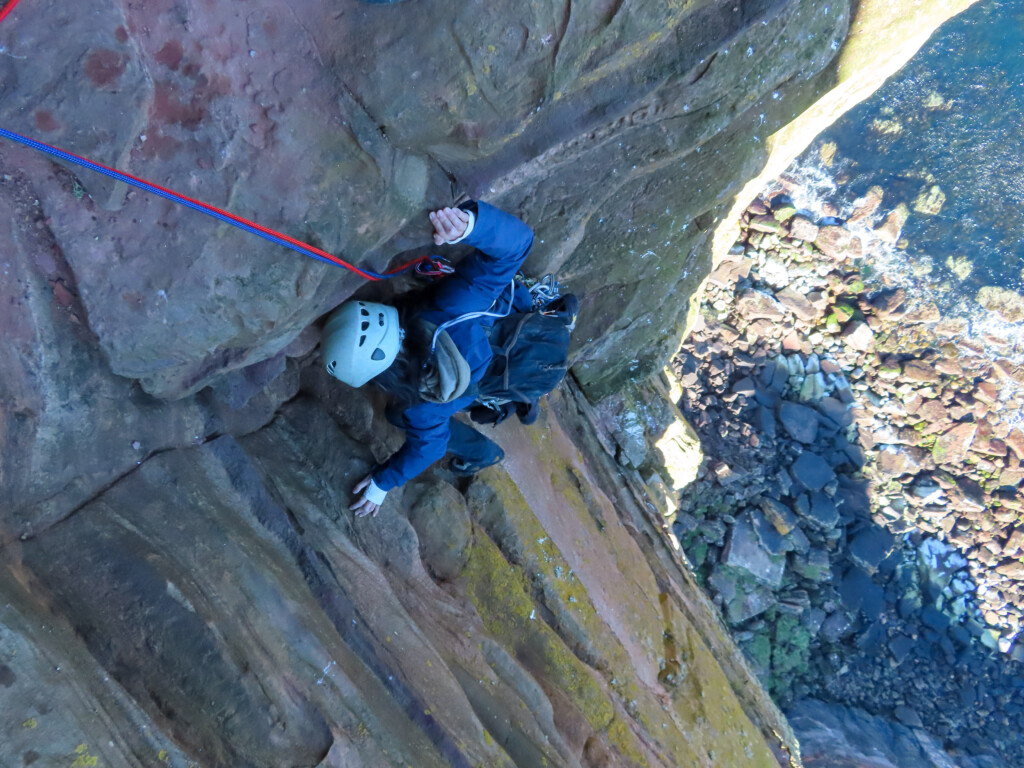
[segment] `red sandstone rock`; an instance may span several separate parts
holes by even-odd
[[[934,367],[937,372],[951,376],[959,376],[963,374],[963,368],[957,360],[950,358],[943,357],[938,359],[934,362]]]
[[[853,258],[859,258],[862,254],[862,244],[858,237],[841,226],[829,225],[820,228],[814,244],[822,253],[835,261],[842,261]]]
[[[864,352],[872,348],[874,344],[874,333],[868,325],[862,322],[854,322],[847,326],[842,333],[842,337],[846,344],[857,351]]]
[[[790,236],[797,240],[808,242],[814,242],[818,236],[819,232],[819,227],[808,219],[802,216],[795,216],[790,223]]]
[[[875,234],[884,241],[894,244],[899,240],[902,229],[909,215],[909,209],[906,205],[902,203],[889,213],[881,225],[875,230]]]
[[[973,394],[980,401],[989,405],[993,405],[997,402],[999,389],[997,385],[990,381],[982,381],[976,387]]]
[[[977,424],[971,423],[959,423],[937,438],[934,451],[935,458],[938,463],[953,466],[961,465],[966,461],[967,453],[971,446],[977,431]]]
[[[878,185],[870,187],[863,200],[857,201],[860,203],[848,220],[848,223],[853,224],[870,217],[876,212],[882,201],[884,196],[884,190]]]
[[[1024,433],[1019,428],[1015,428],[1006,436],[1005,441],[1007,447],[1014,453],[1018,460],[1024,461]]]
[[[763,319],[777,322],[783,320],[785,316],[784,310],[772,296],[758,291],[749,291],[740,296],[736,303],[736,311],[746,320]]]
[[[919,360],[910,360],[905,363],[903,367],[903,377],[910,381],[926,383],[936,382],[940,380],[940,376],[933,366],[929,361]]]
[[[905,323],[934,323],[940,321],[942,316],[940,311],[934,304],[926,303],[909,310],[902,318]]]
[[[780,291],[776,292],[775,297],[781,305],[794,314],[797,318],[806,323],[812,323],[819,319],[821,314],[806,298],[791,287],[787,287]]]

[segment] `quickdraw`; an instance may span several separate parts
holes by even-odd
[[[415,264],[415,271],[417,275],[433,278],[455,273],[454,267],[446,260],[440,257],[425,257],[424,259]]]

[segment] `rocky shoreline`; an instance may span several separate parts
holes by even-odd
[[[872,275],[863,256],[878,245],[896,246],[909,211],[903,204],[880,217],[881,190],[874,188],[845,222],[834,218],[835,211],[798,212],[780,185],[752,203],[743,218],[741,239],[708,280],[697,326],[672,364],[684,391],[679,406],[699,435],[706,458],[696,481],[683,495],[672,530],[753,664],[782,704],[811,695],[861,707],[936,734],[949,748],[974,753],[995,752],[1013,764],[1024,764],[1024,736],[1011,727],[1024,713],[1024,494],[1024,438],[1012,400],[1024,378],[1001,338],[982,339],[983,346],[964,341],[965,322],[944,317],[935,305],[913,302],[902,288]]]

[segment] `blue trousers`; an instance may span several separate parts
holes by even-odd
[[[471,474],[501,461],[504,457],[504,452],[497,444],[472,427],[453,417],[449,422],[449,426],[451,434],[447,447],[449,453],[462,460],[463,465],[457,469],[461,473]]]
[[[472,427],[453,417],[449,421],[450,435],[446,451],[455,458],[461,460],[462,466],[453,470],[458,474],[473,474],[504,459],[504,451],[497,444]],[[406,426],[401,410],[390,403],[384,412],[388,421],[403,430]]]

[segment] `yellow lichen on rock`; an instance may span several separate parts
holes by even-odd
[[[931,91],[926,98],[923,105],[927,110],[934,110],[947,111],[952,108],[953,104],[952,100],[945,99],[936,91]]]
[[[536,606],[530,595],[530,585],[522,569],[509,562],[483,531],[477,531],[477,540],[466,568],[458,580],[467,590],[489,634],[508,648],[541,679],[567,694],[591,727],[597,730],[604,730],[612,720],[613,710],[591,671],[576,658],[545,622],[537,617]]]
[[[969,257],[961,255],[950,255],[946,261],[946,266],[959,280],[965,280],[973,270],[973,264]]]
[[[835,158],[837,150],[837,144],[833,141],[829,141],[822,144],[819,149],[819,155],[822,162],[826,167],[831,167]]]
[[[899,120],[892,118],[887,119],[881,118],[871,121],[870,128],[873,132],[884,135],[898,135],[902,133],[903,127]]]
[[[927,215],[936,215],[941,212],[943,206],[946,200],[945,194],[937,184],[934,184],[929,187],[923,188],[918,195],[913,204],[913,208],[916,212]]]
[[[459,579],[470,592],[489,632],[529,666],[545,687],[557,684],[573,693],[573,701],[586,718],[632,765],[652,764],[651,749],[663,765],[704,765],[713,753],[730,765],[773,766],[773,758],[758,728],[750,722],[717,660],[679,611],[662,611],[656,577],[606,498],[586,481],[574,463],[579,454],[562,455],[552,430],[537,429],[527,433],[548,476],[534,478],[533,489],[549,482],[557,503],[562,544],[571,539],[576,553],[602,549],[615,553],[616,566],[601,568],[600,584],[593,583],[592,571],[575,573],[570,566],[572,556],[558,547],[559,534],[546,530],[514,478],[496,468],[482,473],[468,493],[479,529],[470,564]],[[628,632],[633,648],[627,649],[611,627],[623,618],[601,614],[600,600],[628,605]]]

